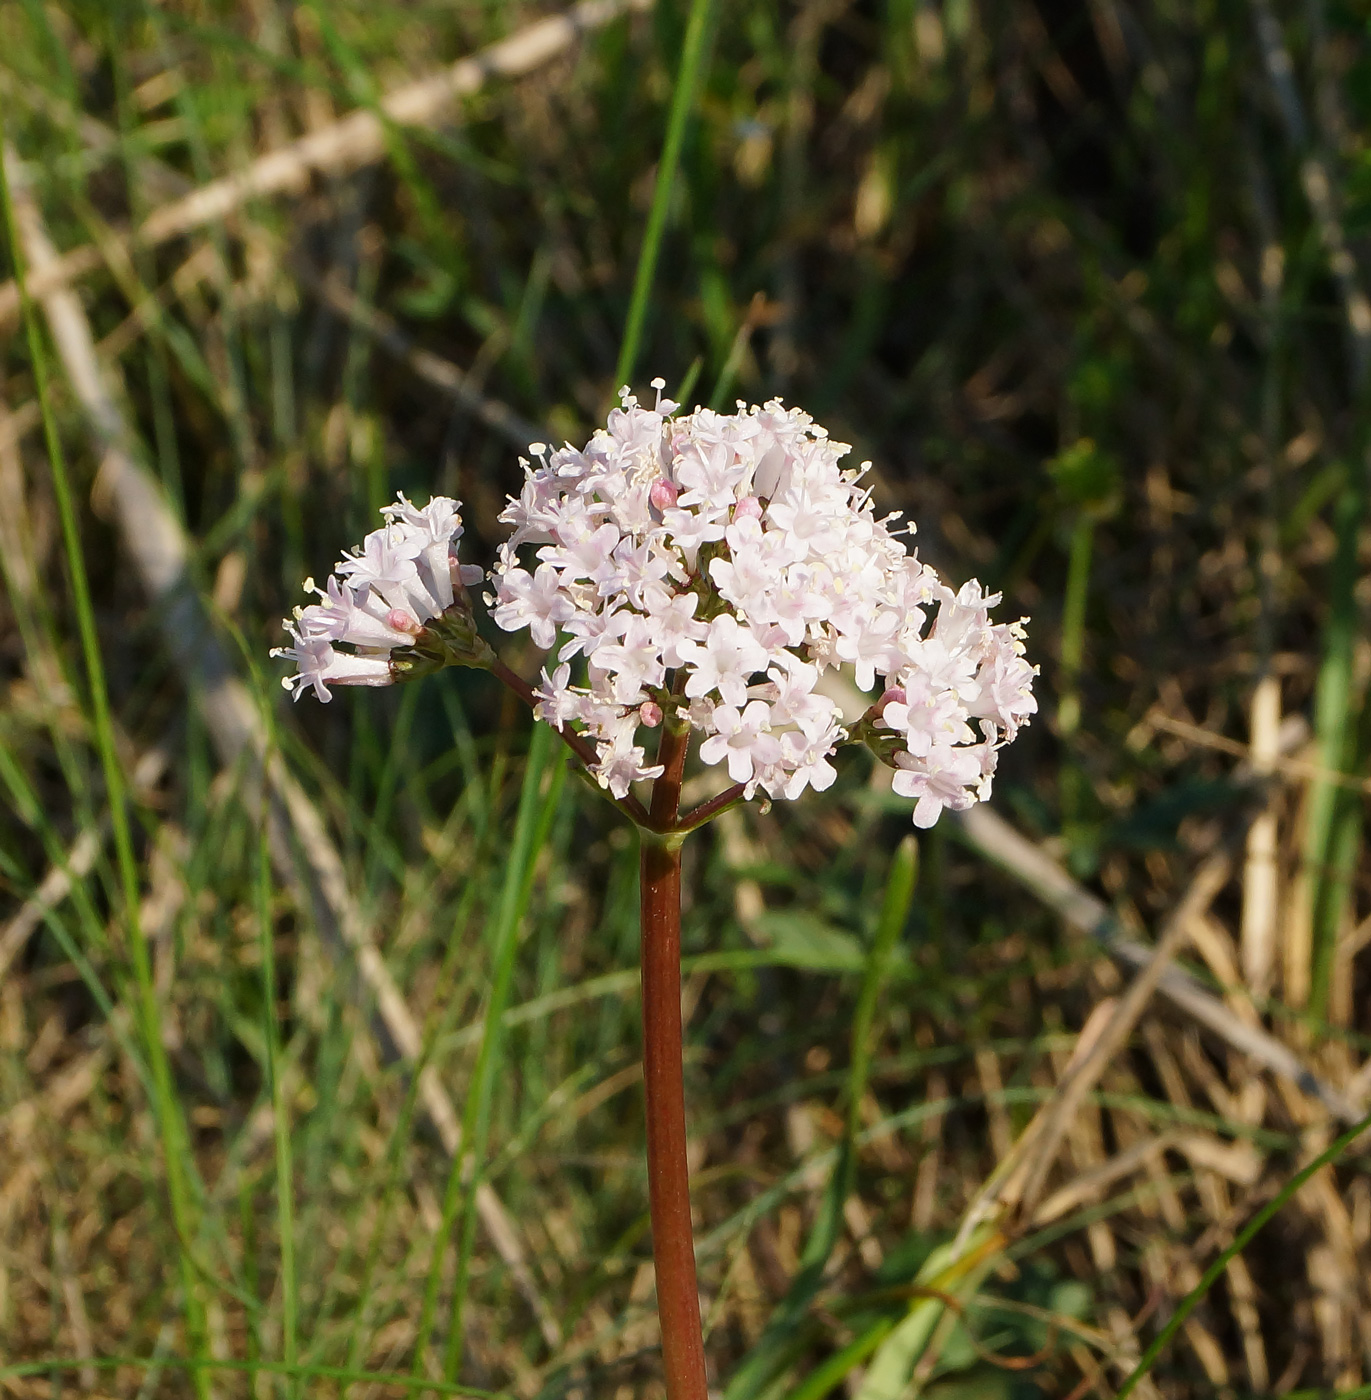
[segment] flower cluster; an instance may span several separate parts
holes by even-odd
[[[913,527],[877,518],[860,471],[840,466],[846,452],[805,414],[774,401],[725,416],[703,408],[679,418],[657,382],[658,402],[648,410],[629,394],[584,449],[535,446],[521,495],[501,515],[514,528],[493,572],[492,618],[504,630],[528,628],[536,645],[555,652],[533,697],[540,718],[592,740],[596,779],[617,797],[663,770],[649,762],[641,731],[666,726],[700,731],[702,761],[722,765],[744,794],[792,797],[833,783],[833,753],[842,742],[862,742],[894,770],[893,789],[914,801],[914,823],[930,827],[944,808],[961,809],[988,795],[999,750],[1036,709],[1020,624],[991,624],[988,611],[999,599],[971,581],[954,594],[903,542]],[[341,560],[318,598],[285,623],[293,645],[275,650],[297,667],[282,683],[298,697],[309,686],[326,702],[330,684],[383,685],[448,664],[492,665],[495,657],[478,635],[466,589],[484,576],[456,559],[460,503],[438,496],[419,509],[401,495],[360,549]],[[848,666],[861,690],[879,695],[849,734],[822,680],[824,671]]]
[[[492,617],[506,631],[528,627],[535,645],[556,651],[536,693],[538,716],[558,726],[575,725],[596,742],[598,780],[617,797],[662,770],[649,763],[639,730],[687,722],[704,736],[699,752],[705,764],[723,764],[745,793],[792,797],[833,783],[832,753],[849,738],[865,743],[895,770],[894,789],[915,801],[914,822],[930,827],[943,808],[963,809],[988,794],[998,750],[1035,710],[1021,624],[992,625],[987,612],[998,600],[972,581],[955,594],[900,539],[895,516],[877,519],[860,471],[839,466],[847,450],[802,412],[772,401],[725,416],[703,408],[680,418],[656,381],[658,403],[649,410],[628,393],[584,449],[534,447],[523,490],[500,517],[514,527],[493,574]],[[881,693],[849,737],[837,704],[819,689],[822,672],[845,663],[853,668],[859,689]],[[572,684],[572,667],[584,657],[584,684]]]
[[[310,685],[320,701],[330,701],[329,684],[376,686],[390,685],[403,674],[432,669],[451,660],[480,665],[481,647],[463,589],[483,579],[482,569],[457,563],[455,549],[462,532],[458,502],[440,495],[419,509],[400,494],[396,503],[382,509],[387,524],[366,536],[361,548],[340,561],[323,591],[308,579],[304,586],[321,600],[299,609],[284,624],[293,644],[271,652],[294,662],[297,670],[281,682],[297,698]]]

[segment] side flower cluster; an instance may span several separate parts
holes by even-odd
[[[330,701],[329,685],[389,686],[404,674],[435,668],[448,660],[472,660],[458,653],[464,646],[480,650],[464,589],[485,577],[480,567],[459,565],[455,550],[462,532],[459,502],[439,495],[419,509],[400,494],[396,503],[382,509],[386,524],[365,537],[362,547],[339,561],[324,590],[306,579],[305,588],[321,600],[298,609],[284,624],[292,643],[271,653],[292,661],[297,669],[281,683],[297,698],[311,685],[319,701]]]
[[[514,527],[493,572],[492,617],[506,631],[528,627],[536,646],[556,650],[536,694],[539,717],[584,731],[597,745],[597,780],[618,797],[661,770],[648,762],[640,730],[686,721],[704,736],[699,752],[705,764],[722,764],[746,793],[792,798],[834,782],[832,755],[849,738],[865,743],[893,769],[895,791],[914,800],[914,823],[930,827],[944,808],[961,809],[988,795],[998,751],[1036,709],[1021,624],[991,625],[988,611],[999,599],[972,581],[955,594],[903,544],[895,515],[878,520],[860,471],[839,466],[849,447],[833,442],[809,416],[776,400],[726,416],[703,408],[680,418],[656,381],[658,403],[649,410],[628,393],[584,449],[534,447],[523,490],[500,517]],[[850,664],[860,689],[880,695],[849,737],[837,704],[819,689],[824,670]],[[584,684],[571,680],[584,657]]]

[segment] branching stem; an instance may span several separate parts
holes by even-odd
[[[531,709],[535,708],[536,700],[532,686],[497,657],[489,667],[493,675],[515,694]],[[569,727],[552,726],[586,770],[592,770],[598,761],[594,747]],[[651,826],[650,819],[647,811],[636,797],[630,794],[621,800],[608,795],[610,801],[639,827]]]
[[[731,786],[678,819],[674,827],[675,832],[683,835],[695,830],[738,803],[743,797],[746,785],[739,783]]]

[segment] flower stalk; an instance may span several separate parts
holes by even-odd
[[[675,831],[690,734],[689,724],[672,712],[662,725],[656,756],[661,772],[654,782],[649,817],[654,830],[640,828],[640,917],[644,1078],[648,1172],[654,1261],[667,1400],[706,1400],[707,1389],[690,1205],[684,1092],[680,921],[681,851],[685,834]]]
[[[642,1010],[643,1020],[647,1155],[653,1249],[664,1371],[668,1400],[706,1400],[707,1388],[695,1262],[688,1177],[682,1050],[680,943],[681,840],[642,831],[640,837]]]

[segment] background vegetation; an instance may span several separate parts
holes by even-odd
[[[480,674],[287,707],[265,655],[306,574],[322,575],[397,488],[467,501],[466,558],[488,561],[529,438],[583,439],[607,408],[689,15],[681,3],[584,11],[585,33],[530,28],[547,10],[472,0],[12,0],[0,7],[0,95],[8,195],[3,277],[28,270],[28,331],[13,281],[0,288],[0,1363],[3,1394],[403,1394],[347,1372],[442,1377],[520,1397],[658,1395],[635,1016],[636,862],[632,839]],[[692,403],[785,395],[875,462],[880,503],[910,512],[923,554],[955,581],[976,574],[1031,621],[1042,714],[1004,759],[990,828],[944,823],[922,840],[912,905],[884,895],[908,813],[855,761],[827,799],[735,814],[691,843],[687,880],[688,1068],[704,1305],[719,1389],[741,1396],[1113,1394],[1209,1263],[1371,1096],[1370,902],[1362,832],[1368,744],[1366,613],[1371,69],[1364,7],[1341,0],[741,0],[716,6],[667,217],[634,383],[660,373]],[[1226,1267],[1138,1389],[1168,1396],[1371,1392],[1371,1160],[1358,1147],[1315,1175]],[[930,1263],[1064,1075],[1081,1027],[1100,1025],[1167,919],[1193,992],[1149,999],[1070,1117],[1045,1190],[967,1280],[929,1291]],[[453,103],[390,111],[387,95],[511,35]],[[921,1307],[936,1326],[906,1389],[880,1390],[898,1326]],[[899,936],[888,958],[870,957],[884,901]]]

